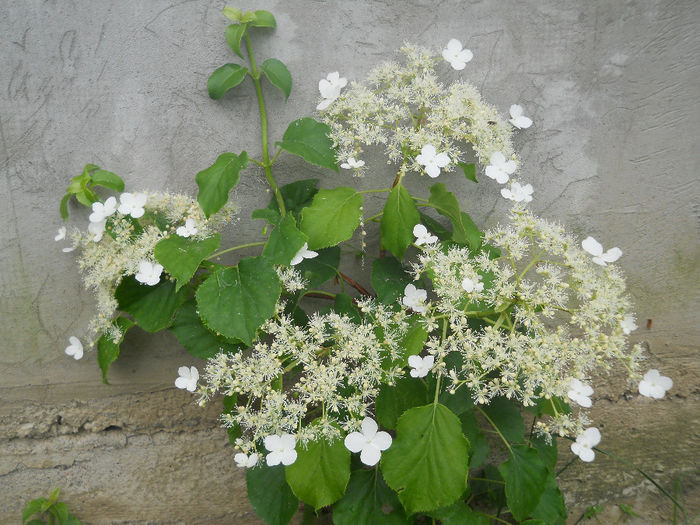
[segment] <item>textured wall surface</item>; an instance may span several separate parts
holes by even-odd
[[[89,161],[122,175],[130,189],[165,189],[195,194],[194,175],[224,151],[259,153],[259,123],[250,82],[218,103],[208,98],[205,86],[210,71],[234,58],[222,36],[227,23],[219,0],[16,0],[0,4],[0,382],[0,523],[17,523],[23,502],[61,485],[65,500],[86,523],[257,523],[246,500],[244,478],[234,465],[224,432],[217,427],[216,407],[200,410],[189,393],[172,388],[178,365],[196,364],[169,335],[128,334],[121,357],[110,370],[111,386],[102,386],[94,353],[77,362],[62,354],[69,335],[80,334],[93,309],[92,297],[82,290],[73,254],[63,254],[52,238],[60,222],[57,204],[70,179]],[[242,1],[237,7],[270,9],[277,17],[278,30],[253,37],[258,56],[280,58],[294,74],[294,88],[287,105],[276,91],[268,90],[272,140],[279,140],[288,122],[314,111],[318,80],[334,70],[357,80],[407,40],[438,49],[455,36],[474,52],[474,59],[460,75],[480,87],[485,98],[506,112],[510,104],[520,102],[536,124],[516,137],[524,177],[536,188],[534,211],[569,225],[581,237],[591,234],[607,246],[618,245],[640,322],[632,341],[645,341],[649,363],[674,379],[675,387],[663,401],[652,401],[626,389],[620,373],[593,379],[597,391],[591,416],[603,432],[603,446],[637,463],[670,487],[675,478],[681,481],[681,495],[692,510],[698,511],[698,408],[699,192],[698,174],[700,5],[697,0],[493,1]],[[669,521],[671,505],[649,493],[641,476],[603,457],[590,464],[575,463],[563,476],[574,519],[590,503],[625,501],[644,510],[643,524]],[[508,208],[492,180],[468,186],[456,178],[446,181],[478,223],[494,225]],[[250,211],[268,200],[261,171],[247,170],[234,194],[242,219],[227,234],[229,242],[253,237],[261,226],[248,220]],[[317,175],[325,187],[354,184],[349,175],[310,169],[295,158],[282,156],[277,172],[281,182]],[[360,183],[369,189],[394,176],[381,166]]]

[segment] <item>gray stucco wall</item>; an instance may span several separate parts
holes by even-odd
[[[22,503],[59,485],[72,509],[88,523],[257,523],[245,499],[245,485],[216,419],[216,407],[197,409],[188,393],[172,388],[178,365],[195,363],[169,335],[128,334],[122,357],[110,370],[111,387],[101,384],[94,353],[77,362],[62,354],[69,335],[79,332],[91,316],[92,298],[82,290],[72,254],[63,254],[52,239],[59,224],[58,202],[71,178],[89,161],[122,175],[129,188],[180,191],[195,195],[194,175],[225,151],[260,152],[257,112],[250,83],[218,103],[207,98],[206,79],[214,67],[235,60],[224,40],[223,2],[211,0],[93,0],[2,2],[0,14],[0,342],[0,523],[17,523]],[[665,400],[653,402],[626,389],[620,374],[598,378],[593,418],[604,433],[604,446],[641,465],[668,485],[678,476],[686,502],[697,512],[698,414],[699,192],[698,174],[700,5],[696,0],[500,1],[245,1],[237,7],[270,9],[277,17],[278,30],[254,37],[258,56],[280,58],[294,74],[294,89],[287,105],[270,89],[271,139],[278,140],[289,121],[314,111],[318,80],[334,69],[357,80],[406,41],[440,49],[451,36],[461,39],[476,55],[462,75],[480,87],[485,98],[506,112],[511,103],[520,102],[536,124],[516,138],[525,177],[537,190],[533,210],[625,251],[622,262],[641,325],[632,340],[646,342],[649,365],[674,378],[675,386]],[[649,495],[641,477],[602,457],[591,465],[576,464],[564,474],[568,500],[576,510],[598,501],[633,501],[658,523],[671,517],[670,505]],[[448,183],[479,223],[494,224],[508,207],[490,181],[468,187],[455,179]],[[246,218],[265,201],[263,173],[249,168],[235,193],[242,219],[227,233],[229,241],[251,237],[260,227]],[[281,182],[318,175],[325,187],[356,183],[349,176],[312,169],[293,158],[282,156],[277,172]],[[375,176],[391,180],[392,174],[381,170],[359,184],[378,188]]]

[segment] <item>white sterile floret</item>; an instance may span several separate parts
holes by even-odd
[[[126,192],[121,194],[120,199],[120,205],[118,209],[119,213],[126,215],[130,215],[134,218],[139,218],[143,216],[145,212],[144,207],[147,201],[147,195],[144,193],[138,193],[134,194]]]
[[[291,261],[290,265],[294,266],[300,263],[304,259],[309,259],[317,257],[318,253],[314,251],[308,249],[308,243],[304,243],[303,247],[298,251]]]
[[[529,118],[523,114],[523,109],[521,105],[516,104],[511,105],[509,110],[511,117],[510,121],[513,126],[519,129],[524,129],[528,128],[532,125],[533,121]]]
[[[357,160],[353,157],[349,157],[346,162],[343,163],[339,166],[344,169],[355,169],[363,167],[366,163],[362,160]]]
[[[386,432],[382,431],[378,431],[377,423],[371,418],[365,418],[362,423],[362,432],[353,432],[347,435],[344,441],[346,448],[354,453],[361,452],[360,460],[367,466],[375,466],[380,460],[382,451],[386,450],[391,446],[392,440],[391,436]]]
[[[449,62],[453,69],[458,70],[463,70],[468,62],[472,60],[474,54],[468,49],[463,49],[462,43],[456,39],[451,39],[443,50],[442,55],[445,60]]]
[[[57,242],[65,239],[67,231],[66,227],[60,227],[58,230],[56,235],[54,239]]]
[[[507,160],[502,152],[494,152],[490,158],[490,163],[485,170],[485,174],[490,178],[495,179],[497,183],[502,184],[508,182],[509,176],[515,172],[517,166],[515,161],[511,159]]]
[[[615,262],[622,255],[622,251],[618,247],[614,247],[603,253],[603,246],[590,235],[581,244],[584,250],[593,256],[592,261],[598,265],[605,266],[609,263]]]
[[[234,460],[239,468],[253,468],[257,463],[260,456],[256,453],[252,453],[248,455],[244,453],[238,453],[234,455]]]
[[[106,219],[101,221],[95,222],[90,222],[88,226],[88,232],[93,235],[92,242],[100,242],[103,236],[104,232],[106,228]]]
[[[628,335],[639,327],[636,324],[634,316],[629,314],[621,321],[620,325],[625,335]]]
[[[590,385],[584,383],[577,379],[572,379],[567,395],[571,400],[583,407],[588,408],[592,407],[592,402],[590,398],[594,391]]]
[[[195,225],[196,224],[195,220],[191,218],[187,218],[184,226],[181,226],[176,229],[176,235],[186,238],[195,235],[198,231]]]
[[[324,110],[338,98],[343,87],[347,86],[347,79],[343,77],[340,77],[339,72],[332,72],[327,75],[326,79],[321,79],[319,82],[319,91],[323,100],[317,105],[317,110]]]
[[[153,286],[159,283],[163,268],[162,264],[155,263],[155,264],[148,261],[141,261],[139,264],[139,270],[135,275],[136,280],[146,285]]]
[[[673,385],[672,379],[666,376],[662,376],[657,369],[651,369],[645,374],[638,387],[641,395],[656,399],[660,399],[664,397],[667,390],[671,389]]]
[[[461,285],[464,290],[469,293],[475,292],[482,292],[484,288],[484,284],[481,281],[481,276],[477,275],[474,279],[466,278],[463,279]]]
[[[104,203],[96,202],[92,204],[92,212],[89,217],[90,222],[98,223],[104,220],[115,213],[117,210],[117,203],[115,197],[109,197]]]
[[[505,198],[517,202],[531,202],[532,198],[533,188],[531,184],[527,184],[522,186],[517,182],[513,182],[510,189],[506,188],[501,188],[501,195]]]
[[[601,435],[599,430],[595,427],[590,427],[577,437],[575,443],[572,443],[571,448],[572,452],[578,456],[583,462],[592,462],[596,456],[593,448],[599,444],[601,440]]]
[[[175,381],[175,386],[179,389],[185,389],[193,393],[196,389],[199,378],[199,374],[198,369],[194,366],[189,367],[183,366],[178,369],[179,377]]]
[[[412,355],[408,357],[408,363],[412,370],[410,371],[410,375],[415,378],[421,378],[427,376],[434,364],[434,356],[430,355],[422,358],[418,355]]]
[[[83,356],[83,346],[79,339],[74,336],[70,336],[69,339],[70,345],[65,348],[65,353],[70,356],[77,360],[81,359]]]
[[[432,244],[438,241],[438,237],[431,234],[424,225],[420,224],[416,224],[413,229],[413,234],[416,238],[414,243],[418,246],[425,244]]]
[[[414,285],[409,283],[406,286],[404,290],[404,296],[402,299],[402,304],[410,308],[418,313],[425,313],[427,310],[426,302],[427,296],[426,290],[422,289],[417,289]]]
[[[293,464],[297,458],[297,453],[295,449],[296,445],[296,439],[292,434],[286,434],[279,435],[269,435],[264,438],[264,447],[270,452],[266,457],[267,466],[275,466],[281,464],[287,466]]]
[[[440,174],[440,168],[446,167],[450,161],[449,157],[445,152],[437,153],[436,149],[432,144],[428,144],[423,146],[420,154],[416,156],[416,162],[419,164],[424,166],[427,173],[431,178],[437,178]]]

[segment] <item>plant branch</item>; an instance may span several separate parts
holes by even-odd
[[[363,295],[370,297],[374,296],[366,290],[362,285],[358,283],[354,280],[341,272],[339,274],[345,282],[346,282],[351,286],[357,290]]]

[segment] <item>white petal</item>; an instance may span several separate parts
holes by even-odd
[[[330,106],[331,103],[334,102],[335,98],[327,98],[329,99],[325,99],[318,104],[316,108],[318,110],[323,110]]]
[[[188,389],[188,387],[190,383],[189,379],[188,379],[184,377],[178,377],[175,381],[175,386],[179,389]]]
[[[502,188],[501,191],[501,195],[505,198],[510,200],[514,200],[514,196],[510,189],[504,188]]]
[[[595,427],[590,427],[583,432],[583,437],[588,445],[592,447],[598,445],[601,440],[601,434],[599,430]]]
[[[419,238],[425,236],[429,233],[427,229],[424,225],[420,224],[416,224],[413,229],[413,235]]]
[[[452,52],[452,53],[456,53],[462,50],[463,46],[461,42],[455,38],[451,38],[453,39],[450,39],[447,45],[446,49]]]
[[[417,355],[410,355],[408,359],[408,363],[410,367],[415,368],[421,367],[423,365],[423,361],[421,357]]]
[[[595,452],[590,448],[582,447],[578,455],[581,460],[585,462],[592,462],[595,458]]]
[[[497,178],[502,172],[500,168],[490,165],[486,167],[485,172],[486,176],[487,176],[492,179],[497,179]]]
[[[271,452],[279,449],[281,445],[280,436],[276,435],[269,435],[264,438],[264,445],[267,450]]]
[[[532,126],[533,122],[529,117],[524,116],[520,116],[510,121],[516,126],[516,127],[522,129],[526,129]]]
[[[391,446],[392,442],[392,437],[387,432],[383,431],[378,431],[374,437],[371,441],[373,445],[381,451],[383,451],[387,449]]]
[[[513,160],[512,159],[505,162],[502,168],[503,170],[506,174],[510,174],[514,173],[517,167],[517,163]]]
[[[590,254],[594,256],[598,257],[603,254],[603,249],[602,245],[598,242],[591,236],[590,236],[583,240],[581,244],[584,250]]]
[[[361,428],[362,426],[362,433],[366,439],[372,439],[375,435],[377,433],[378,427],[377,423],[373,419],[369,418],[365,418],[362,423]]]
[[[59,241],[65,239],[67,230],[66,227],[63,227],[59,228],[55,237],[55,241]]]
[[[466,65],[466,63],[457,59],[450,61],[450,64],[454,70],[460,71],[464,69]]]
[[[297,458],[297,454],[296,450],[292,449],[286,449],[281,452],[281,463],[286,466],[293,464]]]
[[[248,461],[248,457],[246,454],[242,453],[236,453],[234,457],[234,460],[239,468],[245,468]]]
[[[496,182],[500,184],[504,184],[508,182],[509,178],[509,176],[506,172],[499,170],[495,178]]]
[[[523,114],[523,107],[517,104],[514,104],[510,106],[509,111],[511,118],[515,119]]]
[[[656,380],[657,385],[665,390],[670,390],[673,386],[673,380],[669,377],[665,376],[661,376]]]
[[[471,61],[473,57],[473,55],[472,51],[468,49],[464,49],[457,55],[457,59],[462,63],[465,64]]]
[[[506,163],[505,162],[506,160],[504,155],[500,152],[495,152],[491,155],[490,160],[490,164],[494,166],[501,166]]]
[[[366,443],[366,440],[363,435],[359,432],[352,432],[345,437],[344,443],[346,448],[350,451],[354,453],[360,452],[363,448]]]
[[[449,164],[450,160],[448,155],[447,154],[443,152],[436,155],[435,160],[435,162],[439,168],[445,167]]]
[[[640,394],[646,397],[652,397],[653,388],[652,387],[651,383],[645,380],[641,380],[638,386],[638,389]]]
[[[294,449],[296,446],[296,438],[292,435],[287,433],[280,435],[280,443],[283,448],[290,449]]]
[[[429,355],[424,358],[423,359],[423,366],[427,367],[428,369],[432,369],[432,368],[434,364],[434,357],[433,355]]]
[[[421,154],[423,158],[430,159],[434,158],[437,152],[436,153],[436,148],[431,144],[426,144],[421,150]]]
[[[381,458],[381,451],[377,448],[371,445],[369,445],[362,449],[360,458],[362,463],[368,466],[373,466],[377,464]]]
[[[266,462],[268,466],[275,466],[280,464],[282,460],[282,455],[280,452],[274,451],[276,452],[270,452],[266,457]]]
[[[600,256],[606,262],[610,263],[614,262],[620,258],[623,252],[617,247],[615,247],[608,250]]]
[[[431,163],[425,167],[427,173],[429,177],[434,178],[438,177],[440,174],[440,168],[436,165]]]

